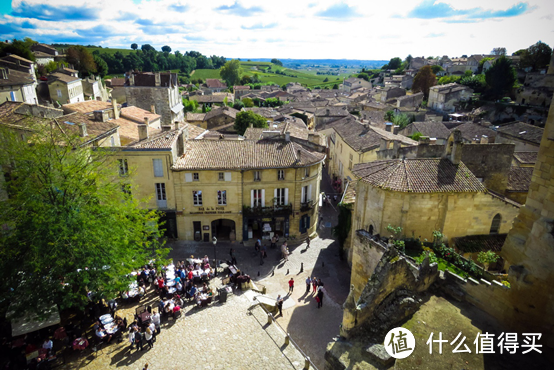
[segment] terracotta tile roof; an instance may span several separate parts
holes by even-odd
[[[161,116],[157,114],[151,113],[150,111],[133,106],[129,106],[121,109],[120,116],[128,119],[136,121],[140,123],[144,123],[144,117],[148,117],[151,123],[161,118]]]
[[[218,79],[206,79],[206,85],[210,88],[227,88],[227,85]]]
[[[463,253],[473,253],[490,250],[496,252],[500,252],[504,244],[507,234],[488,234],[484,235],[473,235],[461,237],[457,237],[453,238],[454,246]]]
[[[80,80],[80,78],[71,76],[63,73],[55,72],[48,75],[48,83],[59,80],[67,84],[68,83],[74,82]]]
[[[0,78],[0,86],[17,86],[33,84],[35,82],[31,74],[11,69],[7,69],[7,79]]]
[[[293,142],[270,140],[262,140],[258,141],[248,140],[193,140],[187,142],[185,146],[185,152],[178,160],[174,166],[174,170],[231,169],[248,169],[281,168],[302,167],[321,162],[325,157],[324,153],[315,152]]]
[[[206,113],[194,113],[188,112],[187,111],[185,120],[188,121],[203,121],[205,117]]]
[[[222,103],[225,101],[226,95],[222,94],[216,94],[218,95],[213,94],[215,95],[191,95],[188,100],[195,100],[199,103]]]
[[[14,115],[16,115],[15,110],[19,107],[25,103],[21,102],[18,102],[6,101],[1,104],[0,105],[0,122],[5,123],[10,123],[14,121],[20,119],[18,118],[14,118]]]
[[[414,122],[410,124],[400,132],[403,136],[404,134],[410,132],[420,132],[424,136],[441,139],[446,139],[450,136],[451,132],[441,122],[427,121],[425,122]],[[414,131],[410,131],[411,128]]]
[[[86,101],[62,105],[63,111],[68,112],[91,113],[95,111],[100,110],[112,109],[113,106],[111,102],[106,102],[93,100]]]
[[[233,89],[236,90],[250,90],[250,86],[244,86],[240,85],[242,86],[233,86]]]
[[[541,140],[543,135],[544,129],[528,124],[521,122],[513,122],[502,126],[497,129],[497,133],[517,139],[530,142],[535,144],[540,145]]]
[[[91,141],[104,134],[118,127],[112,120],[105,122],[95,121],[85,114],[81,113],[73,113],[62,116],[56,119],[65,132],[70,132],[77,135],[79,134],[79,123],[85,123],[88,136],[83,140],[87,141]]]
[[[535,164],[537,160],[538,154],[538,152],[514,152],[513,156],[517,159],[516,160],[522,164]]]
[[[447,159],[421,159],[389,160],[384,160],[354,165],[352,173],[361,180],[379,188],[403,192],[425,193],[448,192],[486,192],[485,188],[481,183],[463,163],[455,165]]]
[[[308,135],[311,133],[319,135],[319,133],[310,132],[307,128],[303,121],[294,117],[286,117],[289,118],[287,121],[279,122],[270,122],[268,128],[247,128],[243,136],[248,140],[262,140],[264,132],[273,131],[278,131],[282,136],[287,132],[289,132],[291,136],[304,140],[308,140]]]
[[[220,108],[215,108],[213,109],[209,112],[205,114],[204,120],[206,121],[218,116],[223,115],[224,115],[228,116],[235,120],[236,116],[236,115],[239,111],[231,107],[224,107]]]
[[[519,192],[528,192],[531,181],[533,171],[535,167],[512,167],[508,175],[508,181],[506,190],[510,191]]]
[[[190,124],[185,123],[183,126],[184,127],[188,128],[189,139],[195,139],[199,137],[201,135],[205,133],[208,133],[209,131],[200,127]]]
[[[119,133],[121,144],[121,146],[126,146],[135,143],[139,141],[138,124],[144,122],[137,122],[133,120],[128,119],[122,116],[119,118],[108,121],[118,125],[119,125]],[[149,127],[148,131],[150,137],[154,136],[161,132],[161,130],[155,128]]]
[[[491,129],[472,123],[465,123],[456,126],[455,129],[458,129],[462,133],[462,137],[466,140],[470,141],[475,138],[481,139],[482,136],[485,135],[489,137],[489,142],[496,138],[497,132]],[[453,127],[451,131],[453,131]]]
[[[34,64],[34,62],[25,58],[22,57],[15,54],[13,54],[0,58],[0,60],[10,60],[15,59],[26,64],[30,66],[30,65]]]

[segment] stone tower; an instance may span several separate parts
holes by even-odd
[[[528,195],[525,206],[521,207],[520,212],[514,221],[513,226],[509,233],[501,254],[509,266],[509,279],[511,286],[509,300],[514,310],[506,313],[505,319],[516,323],[523,332],[539,332],[543,334],[543,343],[554,349],[554,280],[554,104],[551,104],[549,113],[533,173]]]
[[[547,73],[548,74],[554,74],[554,51],[551,56],[551,58],[549,66]]]

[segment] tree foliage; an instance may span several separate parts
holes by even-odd
[[[477,73],[480,74],[483,72],[484,63],[491,60],[494,60],[494,58],[490,57],[486,57],[482,59],[479,62],[478,66]]]
[[[491,67],[485,73],[485,80],[488,88],[487,93],[490,96],[495,99],[501,98],[511,91],[517,79],[515,70],[512,66],[511,61],[504,56],[502,56],[495,61]]]
[[[256,128],[267,128],[268,126],[266,118],[251,111],[241,111],[236,114],[236,119],[234,125],[235,130],[238,134],[243,135],[244,133],[251,124]]]
[[[88,76],[97,72],[97,67],[92,54],[83,46],[79,45],[75,45],[68,48],[66,54],[66,59],[68,63],[73,65],[76,70],[78,70],[81,76]]]
[[[389,63],[383,66],[382,69],[393,69],[395,70],[401,67],[402,63],[402,61],[399,57],[395,57],[390,59]]]
[[[484,74],[480,74],[478,75],[470,76],[461,78],[459,81],[460,84],[468,87],[474,90],[475,93],[481,93],[485,91],[487,84],[486,86],[485,76]]]
[[[432,65],[431,68],[432,72],[436,75],[438,72],[443,71],[445,70],[439,65]]]
[[[532,45],[527,49],[523,51],[520,55],[521,56],[520,67],[525,68],[530,67],[533,71],[537,71],[546,67],[549,65],[552,53],[552,49],[546,44],[540,41],[536,42],[538,43]]]
[[[138,49],[138,45],[136,43],[132,43],[131,45],[131,49],[136,50]]]
[[[98,55],[94,55],[93,57],[97,68],[96,69],[98,75],[102,77],[105,77],[108,73],[108,66],[106,62],[100,57]]]
[[[412,90],[415,93],[422,91],[424,95],[424,100],[427,100],[429,95],[429,89],[436,84],[436,76],[433,72],[430,66],[426,65],[427,66],[423,66],[415,76],[413,81]]]
[[[165,46],[161,46],[163,47],[161,48],[162,52],[166,53],[170,53],[172,49],[171,48],[171,47],[167,45],[163,45]]]
[[[245,107],[254,107],[254,103],[252,99],[247,97],[242,99],[242,103],[243,103]]]
[[[240,65],[240,61],[233,59],[233,60],[226,62],[224,66],[220,70],[220,75],[223,80],[225,80],[228,86],[233,86],[238,84],[242,73],[242,69]]]
[[[491,54],[500,56],[505,55],[506,55],[507,51],[505,47],[495,47],[491,52]]]
[[[275,64],[282,67],[283,65],[283,64],[279,59],[273,58],[272,60],[271,58],[271,63]]]
[[[14,54],[23,58],[33,61],[36,60],[30,48],[32,45],[32,43],[26,40],[34,41],[26,37],[24,41],[14,39],[11,43],[0,43],[0,57],[2,57],[10,54]]]
[[[35,133],[23,140],[15,133],[0,127],[0,161],[7,176],[4,185],[9,195],[0,208],[0,223],[3,227],[0,237],[0,291],[2,298],[0,305],[9,305],[17,313],[34,310],[56,302],[61,309],[72,308],[82,309],[88,304],[87,293],[92,292],[99,298],[113,299],[120,291],[128,289],[129,279],[125,276],[151,259],[163,257],[167,252],[158,241],[158,213],[140,208],[138,199],[121,189],[129,189],[130,178],[118,176],[117,162],[105,150],[84,148],[80,137],[70,135],[71,130],[67,129],[63,133],[51,122],[28,126]]]

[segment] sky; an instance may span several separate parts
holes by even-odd
[[[0,39],[8,39],[29,37],[42,43],[70,43],[130,48],[131,43],[150,44],[159,51],[164,44],[182,52],[195,50],[207,55],[217,55],[229,58],[336,59],[385,60],[398,56],[460,56],[464,54],[489,54],[494,47],[506,47],[509,54],[540,41],[554,47],[554,0],[515,1],[511,0],[342,0],[277,0],[273,1],[245,0],[48,0],[0,0]]]

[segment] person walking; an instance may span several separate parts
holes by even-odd
[[[236,258],[234,252],[235,254],[235,252],[234,248],[231,248],[230,251],[231,263],[232,265],[236,265],[237,263]]]
[[[316,293],[318,285],[317,278],[314,276],[312,279],[313,293]]]
[[[132,351],[134,349],[135,339],[135,332],[134,327],[131,326],[129,329],[129,335],[130,349],[128,350]]]
[[[271,238],[271,243],[270,248],[272,249],[276,248],[277,239],[275,235]]]
[[[306,279],[306,293],[307,295],[310,291],[312,280],[310,276],[309,275]]]
[[[152,316],[152,322],[155,326],[156,332],[158,334],[160,334],[161,328],[161,320],[160,315],[158,311],[154,311],[154,312]]]
[[[153,348],[153,333],[150,327],[151,326],[147,327],[145,333],[145,337],[146,341],[150,348]]]
[[[281,248],[282,254],[282,258],[286,259],[284,260],[287,261],[288,261],[288,256],[289,252],[288,251],[287,242],[284,242]]]
[[[139,348],[142,352],[143,348],[142,335],[140,331],[140,330],[137,329],[135,332],[134,339],[135,337],[135,342],[137,350],[138,352]]]
[[[279,311],[279,315],[283,316],[282,315],[282,308],[284,300],[283,299],[280,294],[279,296],[278,294],[277,300],[276,298],[276,303]]]
[[[292,293],[294,288],[294,280],[295,279],[291,278],[288,283],[289,285],[289,293]]]
[[[324,295],[324,287],[321,285],[320,285],[317,290],[317,293],[318,309],[322,307]]]
[[[149,365],[150,364],[146,363],[143,368],[143,370],[149,370]]]

